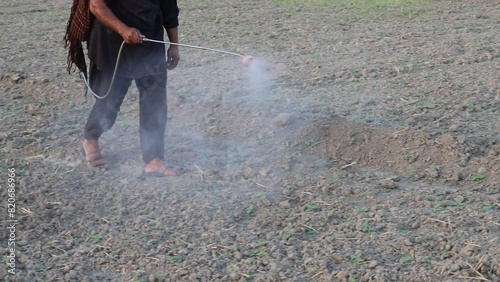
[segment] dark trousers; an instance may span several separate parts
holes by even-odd
[[[167,116],[167,109],[166,90],[167,76],[165,72],[164,74],[143,77],[134,79],[140,93],[140,138],[143,160],[147,163],[156,158],[163,159],[164,153],[165,132]],[[98,140],[103,133],[111,128],[114,124],[121,105],[133,79],[117,76],[113,84],[111,91],[107,97],[103,99],[96,99],[85,126],[84,135],[86,139],[94,140]],[[89,78],[91,88],[97,95],[101,96],[105,95],[108,90],[112,77],[112,73],[98,70],[95,64],[91,64]]]

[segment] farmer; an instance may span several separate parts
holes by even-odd
[[[170,45],[165,57],[165,45],[142,41],[142,36],[157,40],[163,40],[165,29],[170,42],[178,43],[178,13],[177,0],[90,0],[89,7],[91,14],[96,18],[92,21],[88,38],[89,74],[89,83],[92,90],[99,95],[104,95],[109,89],[120,45],[125,41],[116,76],[109,95],[103,99],[96,99],[85,126],[83,148],[87,162],[93,166],[99,166],[107,168],[107,163],[101,153],[98,141],[102,134],[113,126],[122,102],[133,80],[134,80],[140,93],[140,140],[143,159],[146,164],[143,172],[163,176],[170,176],[179,175],[176,170],[169,168],[163,163],[164,153],[164,138],[167,116],[166,88],[167,78],[167,69],[174,69],[178,64],[180,57],[177,46]]]

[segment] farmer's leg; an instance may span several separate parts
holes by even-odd
[[[107,162],[102,157],[98,143],[98,140],[102,133],[110,129],[114,123],[121,104],[131,83],[131,79],[116,77],[109,95],[102,99],[97,98],[86,123],[84,131],[84,135],[85,139],[83,145],[86,160],[93,166],[107,166]],[[104,96],[107,92],[112,78],[112,74],[98,70],[95,64],[91,64],[89,77],[91,89],[99,96]]]
[[[162,176],[172,176],[180,174],[176,171],[165,167],[161,160],[164,158],[165,150],[165,133],[167,117],[167,110],[166,87],[167,78],[166,74],[143,77],[135,81],[140,92],[140,136],[143,159],[146,164],[145,173],[156,173]]]
[[[102,134],[103,133],[111,128],[115,122],[120,107],[131,83],[131,79],[120,77],[115,77],[115,78],[111,91],[107,97],[103,99],[97,99],[97,98],[86,123],[84,133],[85,139],[97,141]],[[89,79],[91,88],[98,96],[104,96],[109,89],[112,78],[112,72],[98,70],[96,64],[91,64]]]
[[[136,83],[140,93],[140,137],[143,159],[147,164],[155,158],[164,159],[164,152],[165,132],[167,116],[166,84],[167,80],[166,73],[162,75],[154,75],[136,79]]]

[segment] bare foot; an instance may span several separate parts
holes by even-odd
[[[144,170],[145,174],[151,174],[157,176],[176,176],[180,175],[180,173],[174,169],[168,168],[162,163],[160,159],[156,158],[149,162],[146,166]]]
[[[93,140],[85,139],[82,146],[84,151],[85,159],[92,167],[100,167],[107,168],[108,164],[101,154],[99,146],[97,141]]]

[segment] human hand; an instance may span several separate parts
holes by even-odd
[[[123,37],[123,39],[126,43],[131,45],[136,44],[140,44],[143,42],[141,33],[138,29],[134,28],[127,28],[119,34]]]
[[[180,55],[179,53],[178,46],[170,45],[167,52],[167,61],[168,69],[171,70],[175,68],[177,66],[180,59]]]

